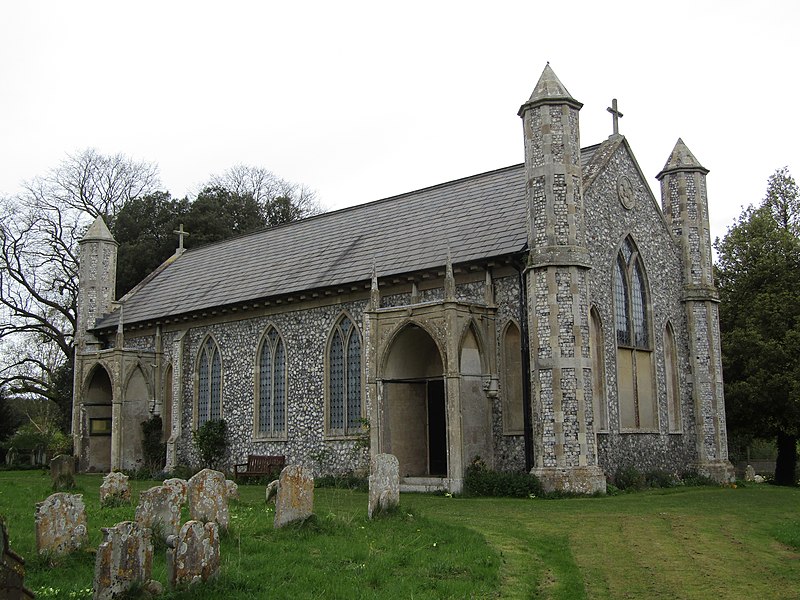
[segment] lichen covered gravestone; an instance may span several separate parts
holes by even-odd
[[[95,562],[94,589],[94,600],[108,600],[118,597],[128,591],[135,584],[148,584],[151,578],[153,554],[153,547],[151,530],[131,521],[124,521],[111,528],[102,528],[103,540],[98,547]]]
[[[226,485],[228,497],[229,500],[239,500],[240,498],[238,484],[231,480],[226,480]]]
[[[203,522],[216,522],[222,529],[227,529],[229,521],[228,500],[228,490],[224,473],[210,469],[204,469],[188,480],[188,500],[191,519]]]
[[[371,459],[370,464],[369,489],[368,515],[371,520],[377,514],[393,509],[399,505],[399,461],[393,454],[378,454]]]
[[[58,455],[51,460],[50,465],[51,480],[54,491],[59,491],[73,489],[75,486],[75,457],[68,455]]]
[[[101,506],[113,506],[130,502],[130,493],[129,480],[128,476],[118,472],[110,472],[104,478],[100,488],[100,502]]]
[[[75,495],[61,492],[50,495],[45,501],[36,504],[35,522],[37,551],[41,554],[50,552],[56,554],[66,554],[82,547],[88,540],[86,513],[82,495]]]
[[[280,528],[292,522],[309,518],[313,513],[314,480],[312,470],[299,465],[289,465],[283,469],[280,476],[277,495],[274,524],[274,528]]]
[[[218,574],[220,565],[219,532],[217,524],[213,522],[204,523],[194,520],[190,520],[184,524],[177,536],[170,536],[167,541],[167,575],[169,584],[172,588],[187,584],[193,584],[210,579]]]
[[[279,485],[279,480],[274,480],[266,486],[265,497],[266,502],[269,503],[271,499],[273,503],[276,501]]]
[[[165,540],[171,535],[176,535],[180,529],[181,509],[186,500],[185,490],[176,485],[168,485],[166,483],[141,492],[139,503],[135,512],[135,522],[144,527],[150,528],[155,535]]]

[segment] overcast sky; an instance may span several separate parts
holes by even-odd
[[[522,126],[516,110],[527,100],[547,61],[575,99],[585,104],[580,114],[582,146],[602,142],[613,130],[606,108],[615,97],[624,116],[619,123],[658,199],[655,175],[661,170],[679,136],[709,172],[708,183],[713,236],[723,235],[743,206],[762,199],[768,176],[785,164],[799,178],[800,1],[732,1],[478,2],[216,1],[16,1],[0,5],[0,193],[15,194],[22,181],[45,173],[67,156],[90,147],[158,163],[164,188],[177,197],[192,193],[210,176],[237,164],[261,166],[315,189],[326,209],[340,208],[523,162]]]

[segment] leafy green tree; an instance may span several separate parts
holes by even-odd
[[[117,264],[116,298],[120,298],[146,277],[175,252],[177,241],[174,232],[185,219],[190,207],[188,199],[175,199],[167,192],[156,192],[127,201],[117,214],[112,233],[119,244]]]
[[[715,243],[720,257],[716,272],[721,296],[720,318],[727,415],[727,422],[733,434],[776,440],[778,451],[775,480],[780,485],[794,485],[797,460],[797,441],[800,434],[800,252],[798,187],[785,167],[770,177],[766,197],[760,206],[746,208],[722,240]]]
[[[187,247],[191,248],[226,239],[236,235],[265,228],[267,224],[261,209],[252,195],[230,191],[222,186],[211,186],[203,189],[192,203],[185,217],[185,226],[190,235],[186,243]]]

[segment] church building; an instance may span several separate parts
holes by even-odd
[[[526,470],[538,476],[546,489],[588,493],[605,490],[607,477],[621,467],[676,472],[695,470],[724,482],[734,475],[727,453],[717,294],[713,280],[705,169],[679,138],[660,174],[661,204],[653,195],[626,139],[616,132],[602,143],[580,147],[578,103],[548,65],[519,113],[523,123],[524,163],[248,234],[175,254],[122,299],[114,299],[117,243],[99,217],[81,240],[73,422],[75,448],[83,471],[134,470],[143,464],[141,423],[156,414],[163,418],[167,468],[199,464],[191,433],[210,419],[225,419],[228,429],[227,465],[245,462],[249,454],[279,456],[326,474],[365,470],[370,454],[391,453],[398,458],[404,490],[461,490],[466,468],[478,457],[494,470]]]

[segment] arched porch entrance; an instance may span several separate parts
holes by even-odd
[[[86,421],[85,425],[88,436],[88,461],[87,470],[98,472],[109,472],[111,468],[112,420],[112,402],[113,392],[110,378],[105,368],[99,366],[94,369],[86,391],[84,404]]]
[[[383,451],[394,454],[398,459],[401,477],[447,477],[448,469],[447,400],[445,390],[443,362],[440,351],[431,336],[423,328],[410,323],[396,335],[388,351],[384,365],[382,384],[384,414]]]

